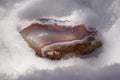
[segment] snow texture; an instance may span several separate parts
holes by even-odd
[[[120,45],[120,25],[120,0],[0,0],[0,80],[57,80],[68,80],[66,79],[73,80],[120,80]],[[28,45],[24,40],[19,33],[19,30],[23,29],[26,26],[31,23],[32,20],[37,19],[42,17],[50,17],[57,18],[64,21],[65,19],[72,21],[77,24],[84,24],[88,27],[94,27],[98,29],[103,37],[102,40],[104,44],[101,48],[97,49],[93,54],[79,58],[75,58],[75,57],[68,59],[57,61],[52,61],[47,59],[43,59],[36,56],[34,50],[28,47]]]

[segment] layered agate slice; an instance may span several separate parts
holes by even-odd
[[[66,56],[72,56],[83,55],[87,55],[89,54],[97,48],[101,46],[102,44],[102,42],[97,39],[96,39],[98,32],[93,28],[87,28],[83,25],[75,25],[73,26],[70,21],[62,21],[53,19],[43,18],[42,19],[38,19],[34,22],[25,28],[21,31],[20,32],[24,39],[26,40],[30,47],[31,47],[35,50],[37,55],[41,57],[44,57],[52,59],[56,59],[58,60]]]

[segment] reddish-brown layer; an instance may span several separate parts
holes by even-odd
[[[76,28],[81,30],[82,29],[89,34],[93,33],[93,35],[97,33],[97,31],[89,31],[86,29],[84,24],[81,25],[77,25],[73,27],[69,26],[63,26],[55,24],[51,26],[53,28],[57,30],[64,28]],[[45,24],[33,23],[32,24],[25,28],[23,29],[26,30],[27,30],[33,27],[39,26],[40,27],[46,27],[50,25]]]

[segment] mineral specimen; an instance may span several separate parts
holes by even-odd
[[[86,25],[72,25],[70,21],[63,21],[54,19],[46,18],[41,18],[43,19],[38,19],[34,22],[22,30],[20,32],[24,39],[26,40],[30,47],[31,47],[35,50],[37,55],[41,57],[45,57],[54,60],[58,60],[62,58],[67,55],[73,56],[80,55],[87,55],[89,54],[97,48],[101,46],[102,46],[102,42],[98,39],[97,40],[98,35],[98,31],[94,28],[88,28],[84,26]]]

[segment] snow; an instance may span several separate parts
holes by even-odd
[[[120,42],[120,26],[119,28],[120,22],[120,0],[50,0],[52,1],[46,0],[11,0],[13,1],[5,0],[0,0],[0,13],[1,11],[0,18],[0,80],[57,80],[91,80],[119,80],[120,78],[119,73],[120,75],[120,46],[119,48]],[[58,61],[52,61],[47,59],[43,59],[36,56],[34,50],[28,47],[28,45],[21,36],[18,31],[18,28],[22,28],[28,24],[30,23],[30,21],[41,17],[51,17],[60,19],[64,21],[65,19],[72,21],[77,24],[84,24],[89,27],[90,26],[97,28],[101,33],[103,37],[102,39],[104,44],[102,48],[100,48],[93,53],[93,54],[86,56],[82,58],[76,58],[74,57],[69,59],[65,59]]]

